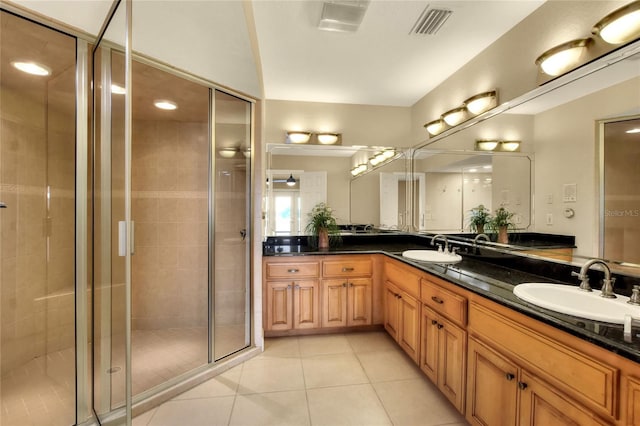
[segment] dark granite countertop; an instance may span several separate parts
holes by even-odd
[[[319,251],[308,244],[306,237],[290,237],[289,245],[283,244],[284,240],[267,240],[263,245],[263,254],[267,256],[352,254],[381,253],[446,280],[528,316],[560,329],[634,361],[640,363],[640,328],[634,324],[631,341],[625,341],[622,325],[610,324],[566,315],[538,307],[522,300],[513,294],[513,286],[525,282],[552,282],[577,285],[576,279],[571,277],[571,271],[579,269],[570,265],[529,258],[485,248],[474,248],[459,246],[463,260],[456,264],[447,266],[410,260],[401,255],[404,250],[430,248],[430,236],[397,233],[392,235],[382,234],[343,236],[341,244],[327,250]],[[618,277],[618,281],[624,284],[623,288],[637,283],[635,279],[622,277]],[[597,270],[589,273],[598,274]]]

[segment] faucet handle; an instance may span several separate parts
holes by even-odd
[[[632,290],[632,294],[630,298],[627,302],[628,303],[634,305],[640,305],[640,285],[634,285]]]
[[[581,283],[579,287],[581,290],[589,292],[593,290],[590,286],[589,282],[589,278],[587,274],[577,273],[579,272],[572,271],[570,275],[575,276],[581,281]]]
[[[616,278],[612,278],[608,279],[604,278],[606,279],[603,279],[603,285],[601,291],[601,297],[608,298],[616,298],[616,296],[613,292],[613,287],[615,283]]]

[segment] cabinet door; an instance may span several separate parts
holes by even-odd
[[[518,390],[517,386],[519,370],[517,366],[499,354],[473,338],[469,338],[467,396],[466,419],[473,425],[509,426],[516,425],[516,415]]]
[[[438,376],[437,372],[438,368],[438,316],[433,310],[423,305],[422,309],[420,333],[421,333],[420,363],[420,368],[431,381],[436,384],[438,383]]]
[[[588,411],[541,380],[523,370],[518,384],[520,389],[520,412],[519,425],[525,426],[545,426],[549,425],[560,426],[582,426],[603,425],[608,424],[601,421]]]
[[[400,318],[399,337],[398,341],[400,345],[413,360],[417,365],[419,362],[419,348],[420,310],[420,306],[417,300],[405,292],[401,292],[400,296]]]
[[[347,287],[348,283],[346,279],[338,279],[334,280],[322,280],[322,327],[338,327],[347,325]]]
[[[394,340],[399,341],[400,312],[399,308],[400,304],[399,302],[400,292],[396,287],[388,282],[386,282],[384,289],[384,326],[386,330]]]
[[[372,280],[369,278],[360,278],[356,279],[350,279],[348,283],[347,312],[347,326],[368,325],[372,323],[371,308],[372,310]]]
[[[292,314],[292,289],[293,285],[292,281],[269,281],[267,284],[267,323],[264,327],[268,330],[287,330],[291,329],[293,325]]]
[[[438,320],[439,337],[438,350],[438,386],[443,393],[461,413],[464,413],[466,372],[466,361],[467,341],[466,332],[451,322],[441,317]]]
[[[627,405],[626,410],[627,424],[632,425],[640,425],[640,379],[633,378],[628,376],[626,380],[627,386]]]
[[[302,280],[293,282],[293,295],[294,299],[293,308],[293,328],[300,329],[316,328],[320,326],[319,303],[320,298],[319,293],[319,285],[317,280]]]

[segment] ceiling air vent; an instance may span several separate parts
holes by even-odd
[[[361,23],[368,6],[370,0],[357,0],[349,1],[344,1],[324,2],[321,18],[318,27],[319,29],[329,31],[355,32]]]
[[[444,9],[430,9],[428,6],[422,13],[414,25],[409,34],[431,35],[435,35],[438,31],[451,15],[452,11]]]

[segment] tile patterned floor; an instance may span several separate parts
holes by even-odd
[[[133,426],[194,426],[227,425],[255,426],[266,425],[325,425],[329,426],[354,425],[460,426],[467,424],[463,418],[391,339],[386,333],[382,332],[267,339],[264,353],[192,389],[153,409],[134,418]]]

